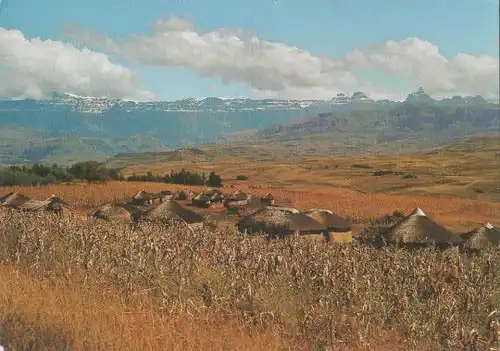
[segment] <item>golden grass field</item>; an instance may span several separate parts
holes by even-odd
[[[500,307],[500,262],[497,252],[487,252],[471,257],[451,251],[443,253],[428,251],[414,254],[394,249],[379,251],[354,245],[340,245],[329,248],[309,241],[265,243],[251,238],[240,239],[223,230],[212,233],[146,227],[137,232],[112,224],[71,217],[62,222],[44,215],[27,218],[0,212],[0,343],[16,349],[107,349],[111,350],[160,349],[226,350],[243,349],[268,350],[315,350],[321,345],[327,350],[459,349],[471,343],[471,329],[477,328],[484,350],[500,341],[500,329],[487,314]],[[302,210],[321,207],[356,220],[354,235],[373,218],[400,210],[407,213],[419,205],[433,220],[458,233],[471,230],[488,221],[500,227],[500,192],[498,180],[498,151],[495,147],[441,149],[420,154],[378,157],[313,158],[251,162],[244,158],[222,157],[215,161],[180,161],[129,166],[125,174],[163,173],[171,170],[215,171],[223,177],[224,193],[242,189],[257,197],[269,192]],[[34,187],[3,187],[0,194],[16,191],[40,200],[56,193],[82,215],[107,202],[132,196],[140,190],[199,190],[203,188],[156,183],[111,182],[104,184],[77,183]],[[210,286],[212,304],[209,308],[201,289]],[[378,170],[401,172],[379,176],[369,174]],[[248,181],[234,181],[237,174],[250,176]],[[404,174],[414,174],[418,178],[402,179]],[[262,321],[272,315],[272,321]]]
[[[225,350],[244,349],[267,350],[420,350],[482,346],[484,350],[500,346],[500,315],[493,313],[500,303],[500,250],[486,250],[471,256],[452,250],[442,252],[431,249],[415,252],[392,248],[381,250],[357,244],[331,246],[295,238],[269,241],[222,231],[188,230],[183,226],[165,227],[145,224],[137,230],[117,224],[71,217],[62,218],[48,214],[22,214],[15,211],[0,211],[0,344],[11,350],[105,349],[110,350]],[[475,328],[480,339],[476,340],[471,333]]]
[[[144,164],[133,165],[125,169],[126,174],[144,174],[148,171],[158,174],[184,169],[202,172],[215,171],[221,175],[227,185],[267,186],[308,189],[342,188],[371,193],[426,195],[442,195],[470,199],[500,201],[499,165],[500,161],[500,139],[491,137],[484,142],[480,139],[430,151],[410,154],[385,156],[334,157],[309,157],[289,159],[278,158],[268,161],[256,161],[260,158],[255,154],[255,160],[251,160],[248,155],[241,153],[246,157],[218,157],[212,160],[201,160],[192,157],[182,161],[174,161],[166,163]],[[395,173],[373,177],[372,172],[381,170]],[[245,175],[249,177],[248,181],[235,181],[237,175]],[[414,174],[417,178],[403,179],[407,174]]]

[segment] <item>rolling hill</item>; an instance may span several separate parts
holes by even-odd
[[[499,110],[498,105],[484,103],[481,99],[474,102],[457,99],[435,101],[422,95],[420,99],[411,95],[402,104],[376,104],[363,108],[353,109],[346,106],[329,113],[323,113],[303,121],[284,124],[263,129],[246,135],[245,142],[250,143],[258,142],[262,144],[280,145],[290,149],[293,154],[312,155],[335,155],[367,153],[395,153],[420,150],[430,147],[444,145],[455,140],[474,136],[480,133],[500,131]]]
[[[123,154],[115,156],[107,161],[109,165],[124,167],[125,175],[144,174],[150,170],[153,174],[162,174],[171,170],[178,171],[184,168],[191,171],[204,172],[216,171],[222,177],[224,186],[247,187],[258,187],[263,186],[292,189],[315,189],[319,192],[342,188],[368,194],[379,193],[401,195],[453,196],[451,197],[493,201],[500,201],[500,186],[498,182],[498,165],[500,161],[500,134],[494,133],[481,136],[459,140],[444,146],[419,151],[386,155],[377,155],[370,153],[352,156],[311,156],[274,154],[272,159],[262,158],[258,153],[266,148],[257,149],[254,147],[238,148],[236,153],[215,156],[215,150],[205,147],[195,150],[179,150],[175,152],[150,154]],[[249,180],[237,180],[238,175],[245,175]]]

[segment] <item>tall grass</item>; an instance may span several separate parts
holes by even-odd
[[[271,241],[245,236],[229,231],[190,230],[178,223],[167,227],[142,225],[136,231],[121,225],[73,217],[61,218],[44,214],[23,215],[17,212],[1,211],[0,216],[0,263],[7,267],[14,267],[38,282],[64,281],[72,287],[74,300],[78,297],[76,283],[90,290],[87,300],[107,299],[106,291],[114,292],[116,309],[126,308],[140,297],[148,301],[144,308],[158,321],[180,318],[199,327],[213,320],[212,332],[222,327],[226,320],[229,330],[245,334],[247,342],[257,335],[267,335],[268,347],[275,348],[327,347],[334,348],[375,348],[379,345],[399,349],[430,347],[435,348],[459,348],[472,343],[480,343],[493,346],[498,340],[494,323],[497,315],[487,316],[500,306],[500,251],[485,251],[475,256],[466,256],[453,249],[443,252],[428,249],[412,252],[390,248],[381,250],[358,245],[334,246],[299,238]],[[119,342],[110,336],[110,315],[89,313],[83,322],[76,323],[69,317],[64,318],[80,332],[71,334],[72,345],[85,348],[91,345],[106,345],[110,348],[120,348]],[[148,324],[123,327],[139,321],[122,319],[116,333],[126,329],[128,342],[144,345],[148,331]],[[43,319],[51,310],[46,305],[37,317],[23,318],[38,327],[53,344],[59,327]],[[19,312],[3,326],[7,331],[14,330],[9,343],[19,343],[15,325],[20,326]],[[212,333],[209,337],[213,338],[216,348],[232,347],[220,340],[232,339],[225,333]],[[97,284],[103,295],[92,293],[92,284]],[[62,313],[71,315],[75,311],[69,310]],[[69,345],[64,339],[61,345]]]

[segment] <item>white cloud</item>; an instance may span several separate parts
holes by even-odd
[[[486,96],[498,96],[499,62],[498,58],[485,55],[478,56],[464,53],[459,53],[449,60],[441,54],[437,46],[427,41],[416,38],[408,38],[398,42],[390,41],[383,44],[362,50],[355,50],[348,53],[344,60],[348,68],[353,71],[361,69],[376,69],[388,73],[408,78],[412,84],[421,86],[431,95],[463,94],[468,95],[480,94]]]
[[[241,30],[220,29],[205,33],[197,29],[193,23],[182,18],[172,17],[154,22],[150,34],[126,37],[116,41],[81,27],[73,26],[70,35],[75,41],[81,41],[143,64],[155,66],[176,66],[185,68],[204,76],[218,77],[225,83],[247,83],[255,95],[279,97],[328,98],[338,92],[364,91],[369,95],[380,98],[400,96],[401,92],[390,91],[383,86],[383,82],[369,82],[359,79],[358,72],[364,69],[374,69],[386,74],[406,78],[414,89],[421,85],[431,96],[470,95],[498,96],[499,62],[497,57],[459,53],[451,58],[444,57],[436,45],[418,38],[409,38],[399,41],[388,41],[382,44],[351,51],[342,57],[335,59],[317,56],[307,51],[282,43],[268,41]]]
[[[174,66],[183,67],[195,72],[202,76],[212,76],[220,78],[223,83],[246,82],[254,89],[278,91],[293,87],[300,88],[343,88],[355,89],[358,81],[354,74],[342,68],[344,63],[316,56],[304,50],[282,43],[266,41],[242,30],[222,29],[206,33],[201,32],[190,22],[176,17],[157,21],[152,25],[152,32],[147,35],[126,37],[111,43],[109,38],[105,39],[88,30],[77,30],[75,25],[69,34],[75,42],[81,42],[90,37],[98,39],[84,41],[89,45],[100,48],[146,65],[159,66]]]
[[[147,99],[151,97],[151,93],[138,89],[135,83],[133,72],[127,68],[111,62],[107,55],[87,49],[78,49],[67,43],[52,40],[28,39],[18,30],[8,30],[0,27],[0,94],[5,97],[22,95],[27,97],[38,98],[50,96],[52,92],[67,92],[84,95],[111,96]]]
[[[205,33],[197,29],[193,23],[184,19],[173,17],[163,20],[157,20],[151,27],[151,32],[146,35],[125,37],[117,41],[79,26],[70,26],[71,31],[66,31],[75,41],[81,41],[143,64],[155,66],[176,66],[185,68],[204,76],[218,77],[225,83],[247,83],[255,95],[278,97],[327,98],[338,92],[364,91],[369,95],[380,98],[400,96],[402,92],[391,92],[380,82],[369,82],[359,79],[357,73],[364,69],[374,69],[384,73],[406,78],[415,89],[421,85],[431,96],[442,96],[458,94],[471,95],[498,96],[499,63],[497,58],[484,55],[479,56],[461,53],[451,58],[444,57],[436,45],[418,38],[409,38],[399,41],[388,41],[382,44],[349,52],[343,57],[336,59],[321,57],[304,50],[282,43],[268,41],[241,30],[220,29]]]
[[[287,44],[265,40],[243,30],[223,28],[204,33],[190,21],[175,16],[152,23],[149,33],[125,37],[114,40],[105,35],[75,24],[66,24],[63,29],[66,34],[80,50],[66,44],[50,41],[26,40],[18,33],[17,46],[31,46],[35,59],[29,58],[24,48],[11,47],[4,43],[3,47],[16,52],[10,56],[22,58],[13,60],[38,67],[37,82],[44,82],[41,86],[28,79],[27,89],[46,91],[45,85],[66,84],[75,91],[87,84],[86,90],[109,95],[109,90],[115,89],[114,94],[136,94],[131,71],[121,66],[111,63],[107,56],[85,49],[83,44],[145,65],[183,67],[203,76],[217,77],[224,83],[247,83],[254,95],[287,98],[330,98],[338,92],[351,93],[355,91],[363,91],[373,98],[389,98],[398,99],[410,92],[393,91],[382,82],[372,82],[360,78],[360,70],[370,70],[403,78],[409,82],[410,91],[421,85],[430,96],[439,97],[454,95],[473,95],[480,94],[486,97],[498,97],[499,62],[497,57],[459,53],[452,57],[445,57],[433,43],[417,38],[408,38],[398,41],[391,41],[351,51],[338,58],[322,57]],[[57,59],[62,63],[56,70],[57,74],[45,74],[52,71],[47,65]],[[26,68],[17,63],[16,72],[27,72]],[[2,58],[2,40],[0,41],[0,66]]]

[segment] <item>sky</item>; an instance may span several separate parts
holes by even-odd
[[[420,87],[433,97],[481,95],[488,98],[499,98],[499,4],[496,0],[204,0],[0,0],[0,98],[22,97],[44,98],[56,91],[88,96],[109,96],[139,100],[173,100],[191,97],[199,98],[208,96],[295,99],[329,99],[339,93],[362,91],[372,98],[400,100]]]

